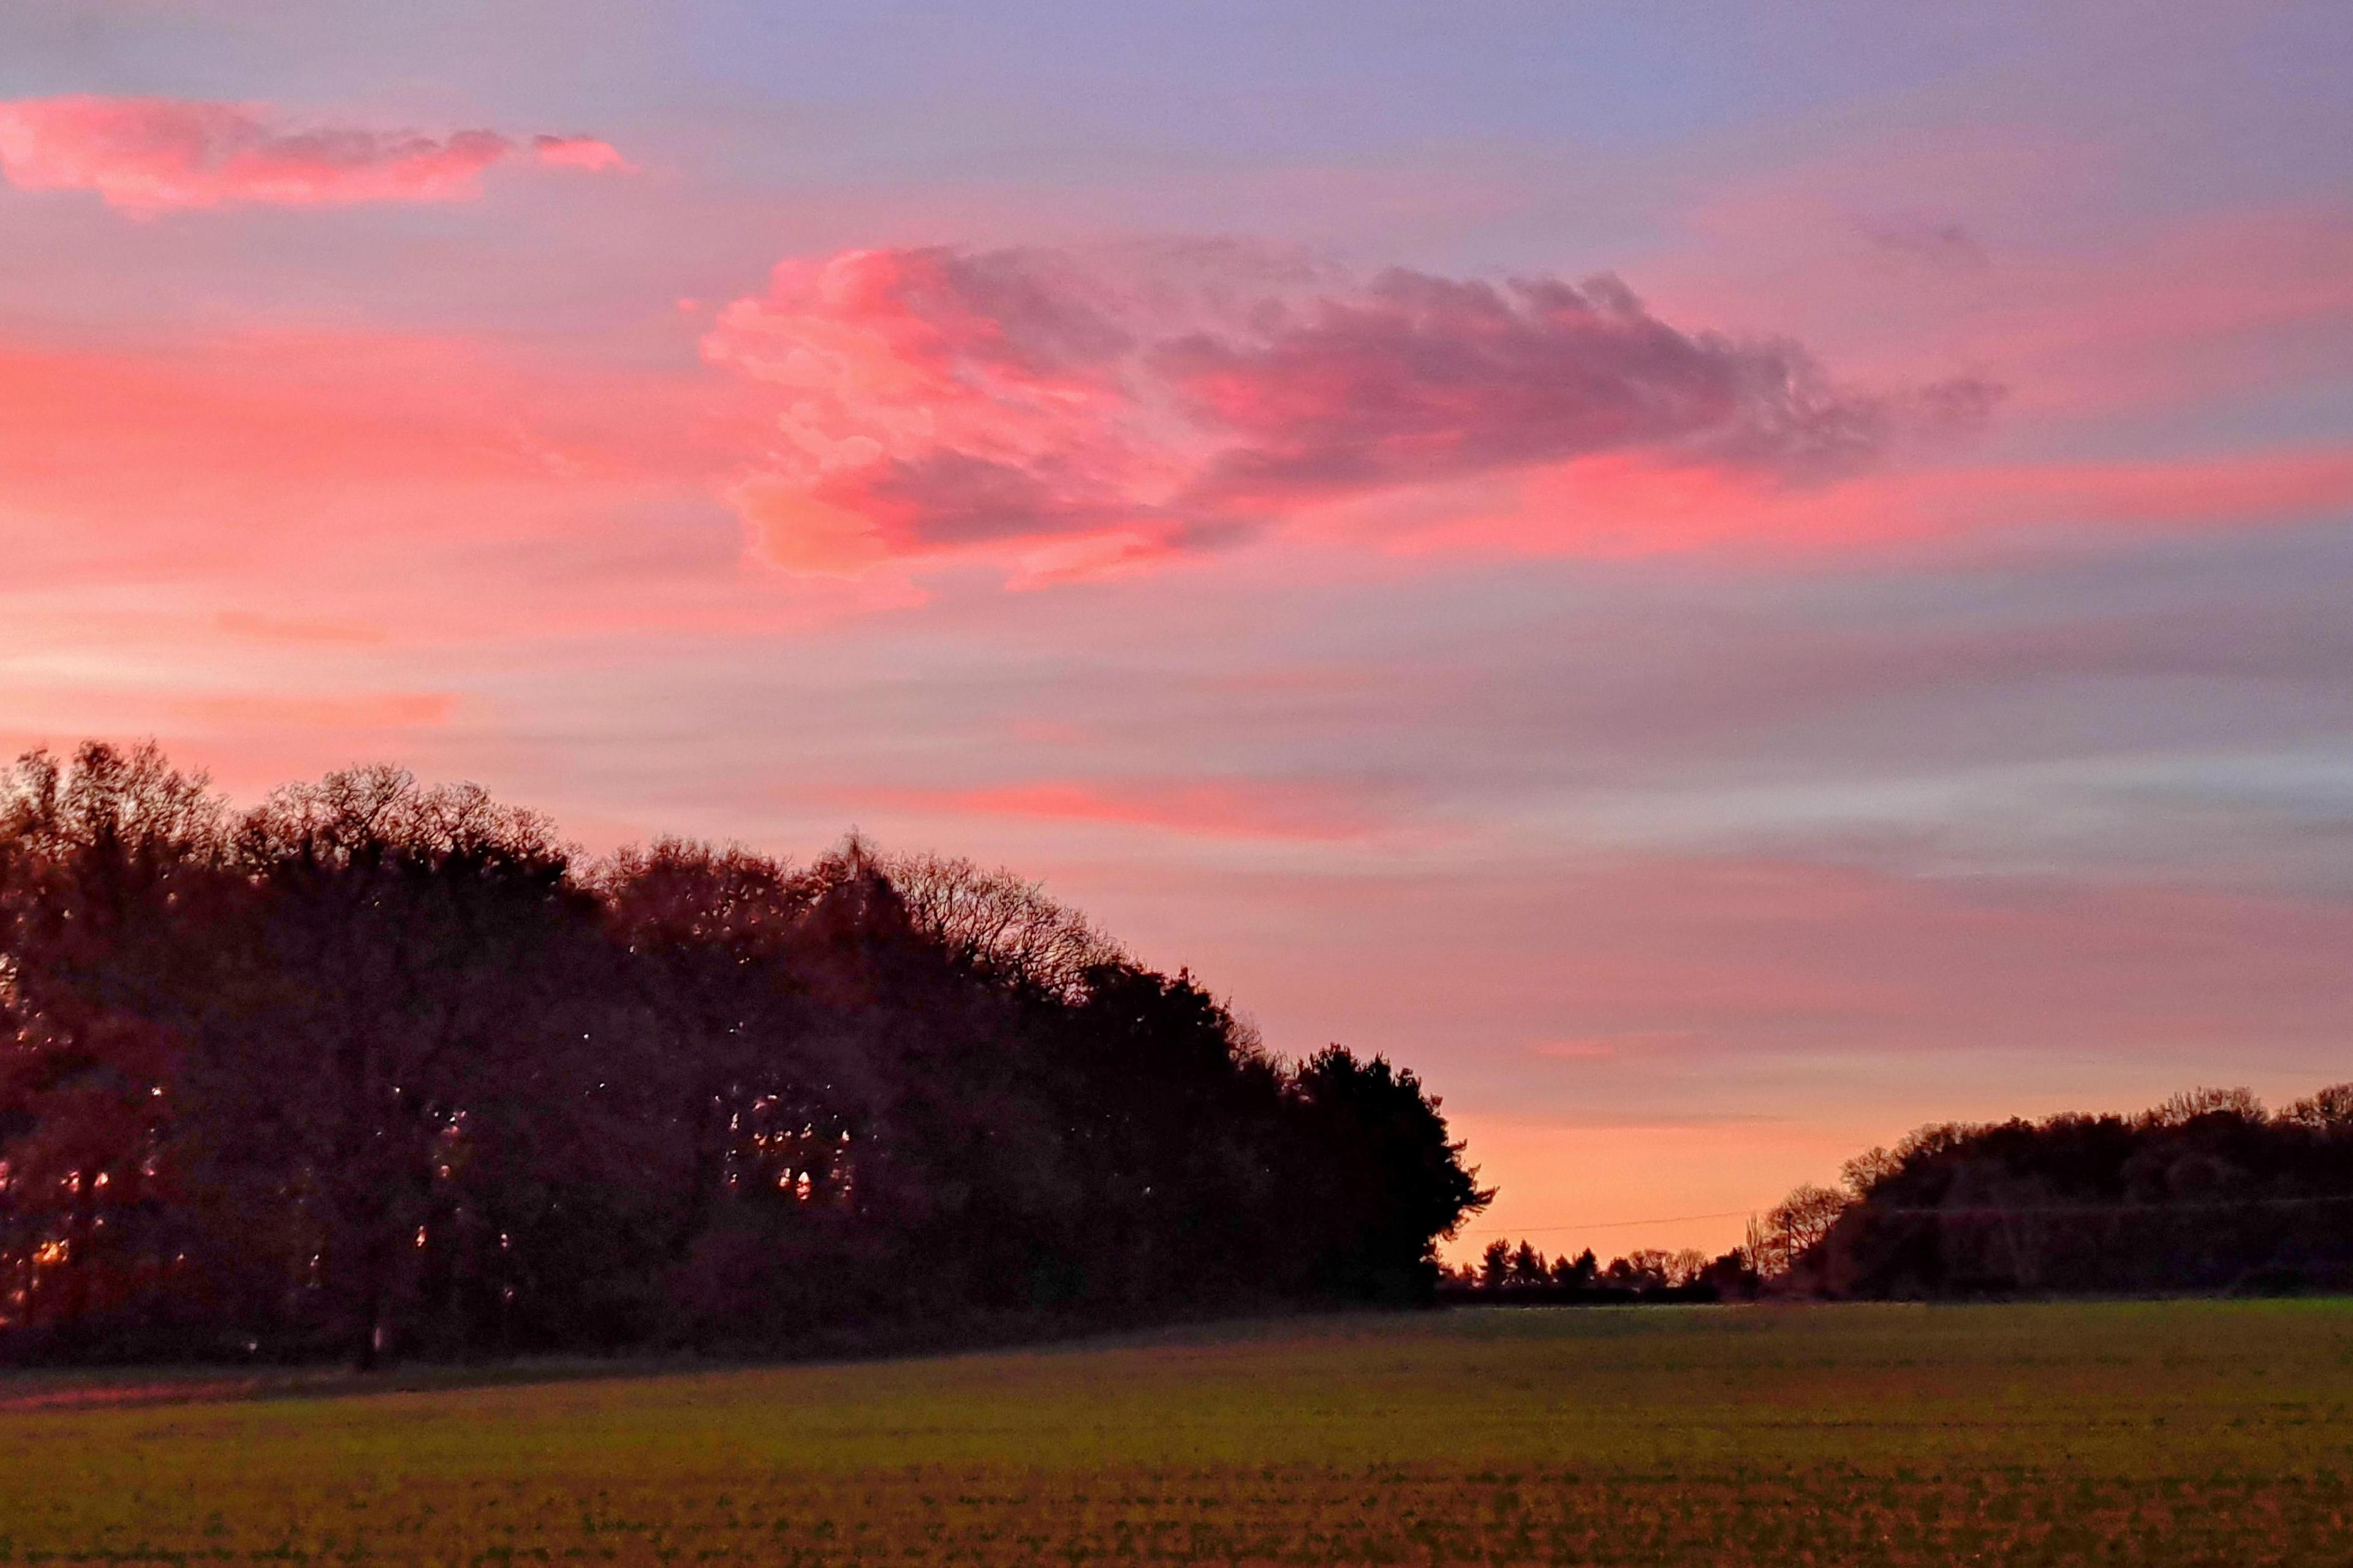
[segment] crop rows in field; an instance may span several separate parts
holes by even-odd
[[[1270,1325],[1084,1349],[669,1377],[0,1415],[0,1563],[1018,1564],[2353,1564],[2353,1310],[2184,1302],[2168,1306],[1493,1314]]]
[[[1244,1476],[1220,1471],[1094,1477],[1075,1484],[988,1474],[919,1474],[816,1483],[788,1475],[727,1490],[668,1487],[474,1486],[417,1493],[293,1498],[232,1490],[222,1508],[117,1498],[96,1510],[68,1498],[15,1517],[0,1541],[0,1561],[21,1563],[423,1563],[475,1565],[516,1563],[862,1564],[1478,1564],[1497,1563],[1722,1564],[2179,1563],[2322,1563],[2353,1559],[2353,1501],[2342,1481],[2069,1479],[2028,1472],[1929,1479],[1811,1475],[1589,1478],[1555,1473],[1338,1475],[1289,1470]]]

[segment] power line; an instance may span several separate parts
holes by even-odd
[[[2177,1214],[2269,1206],[2291,1207],[2353,1203],[2353,1194],[2341,1194],[2263,1197],[2193,1202],[2126,1202],[2088,1205],[1982,1205],[1936,1207],[1876,1208],[1865,1204],[1858,1205],[1864,1213],[1883,1216],[1955,1218],[1989,1218],[2031,1216],[2095,1216],[2131,1213]],[[1606,1230],[1746,1216],[1759,1211],[1747,1209],[1672,1216],[1493,1229],[1469,1233],[1465,1239],[1499,1237],[1506,1238],[1565,1231]]]

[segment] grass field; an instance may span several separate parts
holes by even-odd
[[[99,1408],[23,1408],[62,1391],[57,1383],[1,1384],[0,1561],[1173,1563],[2353,1563],[2353,1303],[2211,1303],[1475,1311],[1263,1324],[1060,1348],[904,1362]]]

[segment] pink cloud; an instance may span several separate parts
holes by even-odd
[[[2287,523],[2353,510],[2353,452],[2323,449],[2104,463],[2032,463],[1866,473],[1818,488],[1795,489],[1739,470],[1666,464],[1645,456],[1613,454],[1512,474],[1492,482],[1334,508],[1311,520],[1317,531],[1407,555],[1470,554],[1622,558],[1743,546],[1786,550],[1830,550],[1968,535],[2106,531],[2171,532]]]
[[[360,669],[322,658],[300,692],[237,683],[257,678],[202,645],[183,640],[171,649],[171,667],[148,666],[123,647],[85,648],[74,660],[90,671],[79,679],[0,682],[0,708],[26,743],[70,745],[84,736],[123,738],[160,737],[171,745],[194,741],[237,758],[260,751],[348,757],[354,742],[373,746],[388,740],[410,746],[448,731],[465,705],[456,693],[426,689],[384,689]],[[238,776],[252,778],[239,764]]]
[[[728,391],[694,369],[679,375],[535,363],[498,344],[455,336],[255,331],[124,350],[0,343],[0,499],[16,511],[154,528],[185,544],[226,531],[247,536],[273,519],[315,520],[323,508],[448,487],[579,491],[587,487],[670,482],[697,488],[712,482],[755,430],[732,412]],[[405,501],[407,531],[429,530],[432,519]]]
[[[1899,400],[1837,390],[1796,344],[1682,332],[1651,316],[1622,284],[1605,277],[1577,286],[1552,279],[1468,283],[1392,268],[1349,295],[1322,297],[1250,339],[1196,332],[1160,350],[1162,366],[1186,406],[1243,440],[1214,460],[1203,489],[1271,500],[1409,484],[1596,453],[1636,450],[1790,476],[1845,471],[1879,455],[1896,424],[1916,412],[1974,424],[1990,402],[1990,388],[1961,383]]]
[[[542,134],[533,138],[533,153],[541,163],[591,172],[636,173],[638,166],[627,159],[611,142],[586,136],[557,136]]]
[[[387,635],[380,628],[335,621],[237,611],[222,611],[214,616],[214,626],[222,632],[237,637],[267,643],[316,646],[364,646],[385,642]]]
[[[1361,865],[1252,877],[1251,895],[1293,935],[1276,951],[1260,951],[1248,929],[1229,931],[1215,889],[1234,880],[1230,870],[1203,867],[1184,879],[1190,902],[1156,924],[1206,973],[1251,997],[1263,1020],[1391,1048],[1434,1037],[1645,1044],[1562,1066],[1556,1106],[1576,1105],[1588,1073],[1658,1071],[1698,1110],[1781,1110],[1685,1074],[1745,1055],[1871,1053],[1915,1073],[1972,1050],[2145,1058],[2152,1079],[2164,1078],[2164,1055],[2260,1040],[2274,1060],[2327,1053],[2353,1021],[2353,980],[2340,956],[2353,935],[2353,910],[2331,899],[2050,874],[1930,877],[1768,857],[1627,853],[1537,859],[1516,870],[1434,868],[1371,874]],[[1784,1088],[1800,1097],[1821,1080],[1798,1079]],[[1362,984],[1369,964],[1385,978],[1371,994]]]
[[[977,558],[1027,585],[1140,568],[1233,542],[1306,506],[1604,453],[1643,452],[1662,462],[1806,480],[1865,466],[1911,434],[1978,423],[1993,393],[1973,381],[1874,395],[1836,386],[1796,344],[1684,331],[1655,318],[1616,279],[1461,281],[1397,268],[1368,277],[1225,246],[1194,245],[1087,255],[1058,251],[869,250],[779,266],[766,292],[725,307],[702,342],[705,356],[769,388],[781,439],[733,491],[759,558],[789,570],[852,575],[889,563]]]
[[[2232,211],[2128,230],[2093,256],[2040,255],[2020,260],[1989,300],[1952,325],[1947,342],[1968,341],[1978,362],[2000,365],[2015,379],[2022,405],[2080,418],[2338,377],[2353,336],[2353,209],[2337,205]]]
[[[1229,780],[1131,779],[1124,780],[1046,780],[969,791],[903,793],[892,797],[895,804],[913,809],[957,815],[1134,826],[1188,836],[1226,838],[1333,841],[1362,838],[1377,830],[1382,822],[1363,800],[1330,786]]]
[[[760,437],[731,384],[691,363],[673,370],[540,356],[492,340],[353,331],[258,331],[171,338],[133,347],[0,343],[0,552],[16,594],[109,594],[124,586],[194,596],[191,628],[256,656],[265,645],[404,647],[442,637],[517,638],[555,629],[670,626],[767,628],[873,609],[892,601],[880,579],[846,590],[744,572],[733,520],[712,500],[733,462]],[[130,626],[122,640],[160,634]]]
[[[312,205],[462,200],[479,195],[482,172],[513,153],[516,143],[498,132],[467,129],[438,137],[345,126],[297,127],[284,122],[263,105],[79,96],[0,102],[0,174],[20,190],[90,190],[115,207],[138,214],[238,205]],[[625,170],[629,166],[609,144],[586,138],[542,138],[533,143],[538,161],[595,170]]]
[[[1630,1055],[1647,1055],[1688,1049],[1701,1043],[1699,1037],[1688,1031],[1641,1031],[1546,1039],[1530,1046],[1531,1054],[1548,1058],[1574,1061],[1609,1061]]]
[[[191,695],[168,698],[162,706],[173,716],[214,730],[406,730],[447,725],[458,710],[458,699],[449,693],[355,692],[300,696],[272,693],[242,693]]]

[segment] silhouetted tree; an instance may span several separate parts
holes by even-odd
[[[1761,1227],[1753,1232],[1747,1248],[1768,1275],[1781,1276],[1803,1267],[1809,1256],[1829,1234],[1852,1200],[1848,1194],[1816,1185],[1803,1184],[1767,1215]]]
[[[1566,1255],[1555,1261],[1551,1272],[1551,1282],[1556,1288],[1572,1292],[1588,1289],[1594,1286],[1600,1275],[1600,1266],[1593,1251],[1588,1247],[1572,1258]]]
[[[1490,1201],[1493,1194],[1476,1187],[1476,1172],[1461,1163],[1462,1144],[1451,1139],[1437,1101],[1425,1094],[1413,1073],[1394,1068],[1383,1057],[1364,1060],[1334,1045],[1303,1063],[1289,1086],[1301,1160],[1287,1185],[1313,1238],[1308,1279],[1317,1288],[1343,1296],[1388,1300],[1425,1300],[1436,1285],[1435,1244]]]
[[[152,746],[126,752],[93,742],[62,767],[44,752],[27,754],[0,784],[0,1276],[6,1279],[0,1316],[71,1348],[134,1334],[153,1315],[188,1305],[196,1287],[187,1269],[172,1131],[180,1109],[169,1093],[183,1052],[181,994],[215,979],[210,954],[185,939],[224,904],[222,805],[201,777],[174,771]]]
[[[1601,1265],[1591,1249],[1549,1261],[1531,1242],[1497,1238],[1487,1245],[1478,1265],[1446,1273],[1440,1283],[1447,1299],[1524,1305],[1705,1301],[1755,1295],[1757,1280],[1737,1251],[1714,1260],[1697,1250],[1640,1249]]]
[[[549,1156],[582,1143],[578,1124],[609,1086],[596,1069],[594,1012],[579,982],[596,931],[594,903],[568,879],[568,855],[541,818],[498,805],[476,789],[422,790],[400,770],[364,768],[280,792],[237,824],[233,854],[260,902],[247,935],[255,983],[204,1015],[189,1095],[207,1114],[207,1152],[224,1182],[277,1204],[275,1227],[252,1238],[273,1245],[299,1305],[290,1315],[343,1342],[364,1365],[393,1344],[478,1339],[482,1319],[500,1315],[515,1235],[547,1221]]]
[[[951,963],[1005,984],[1061,997],[1082,994],[1092,971],[1125,962],[1118,948],[1082,916],[1046,897],[1041,885],[1003,869],[984,870],[969,859],[926,853],[883,857],[880,869],[901,898],[913,929],[938,942]]]

